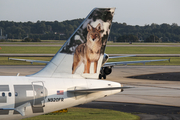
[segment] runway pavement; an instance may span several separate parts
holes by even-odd
[[[95,106],[97,108],[111,109],[118,110],[126,112],[135,113],[140,116],[142,120],[152,120],[156,119],[175,120],[180,120],[180,66],[120,66],[118,67],[114,67],[111,75],[107,76],[107,80],[115,81],[121,83],[125,86],[131,86],[136,87],[131,89],[126,89],[122,92],[114,95],[99,99],[93,102],[79,106],[82,107],[91,107]],[[20,76],[22,76],[35,73],[43,68],[45,66],[0,66],[0,75],[15,75],[20,72]]]
[[[135,103],[148,104],[159,105],[176,106],[180,107],[180,73],[173,76],[166,76],[164,75],[168,75],[163,73],[165,73],[180,72],[180,66],[120,66],[122,67],[117,67],[113,68],[113,73],[109,76],[107,76],[107,79],[118,82],[122,83],[125,86],[133,86],[137,88],[123,90],[125,91],[124,92],[104,98],[98,100],[100,101],[106,101]],[[146,74],[147,78],[145,79],[139,79],[136,77],[137,79],[133,79],[133,76],[141,76]],[[157,80],[152,80],[148,78],[152,75],[159,73],[159,77],[157,74],[156,76]],[[164,77],[164,76],[170,78],[167,80],[163,80],[160,78]],[[177,80],[178,74],[179,76],[179,80]],[[132,77],[130,78],[126,78],[130,76]],[[174,81],[174,78],[176,78],[176,81]]]

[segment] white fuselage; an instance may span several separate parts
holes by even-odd
[[[99,80],[87,79],[77,79],[55,78],[25,77],[15,76],[10,77],[12,76],[5,77],[7,76],[1,76],[0,79],[0,108],[6,109],[8,110],[0,110],[0,120],[6,119],[18,119],[35,116],[47,113],[66,108],[86,103],[99,98],[120,92],[120,90],[112,90],[96,92],[88,93],[77,93],[67,92],[68,90],[81,89],[105,88],[110,87],[121,87],[121,84],[119,83],[108,81]],[[20,113],[15,110],[9,110],[11,109],[17,109],[21,111],[22,112],[20,115]],[[24,113],[24,116],[22,115],[21,114]]]

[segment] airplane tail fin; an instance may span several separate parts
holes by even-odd
[[[115,9],[116,8],[94,8],[89,14],[81,24],[60,49],[48,64],[40,71],[32,75],[29,76],[34,77],[56,77],[85,78],[98,78],[106,45],[106,44],[110,31],[110,29]]]

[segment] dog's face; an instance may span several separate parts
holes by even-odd
[[[95,28],[93,27],[89,24],[87,25],[87,29],[88,33],[87,36],[87,40],[94,41],[95,41],[95,42],[100,40],[101,36],[100,31],[101,33],[101,27],[100,22]]]

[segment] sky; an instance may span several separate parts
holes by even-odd
[[[167,23],[168,24],[177,23],[180,27],[180,0],[0,0],[0,21],[4,21],[25,22],[29,21],[33,22],[37,22],[38,20],[43,21],[54,21],[56,20],[60,22],[62,21],[76,19],[81,18],[85,18],[93,8],[98,7],[102,8],[105,7],[114,7],[116,8],[114,17],[113,22],[124,23],[124,22],[129,25],[138,25],[142,26],[154,23],[159,24]]]

